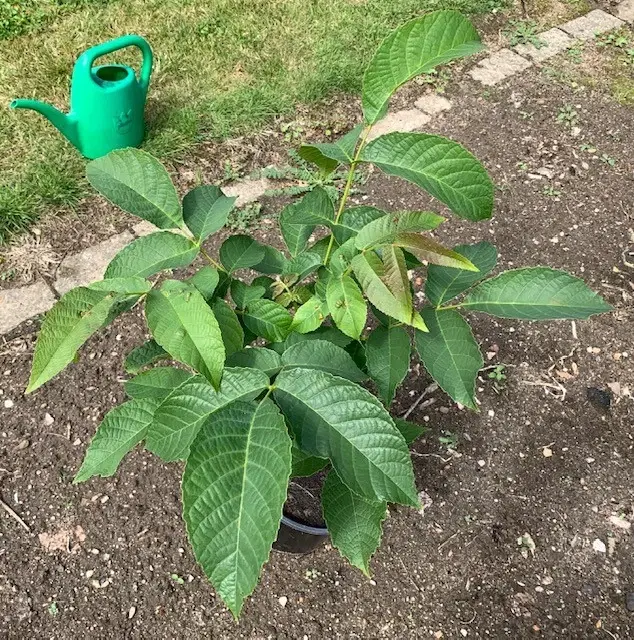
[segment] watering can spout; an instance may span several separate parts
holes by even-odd
[[[63,113],[48,103],[44,103],[36,100],[22,99],[15,99],[10,104],[10,108],[15,109],[19,108],[35,110],[46,118],[74,145],[79,147],[79,141],[77,133],[77,122],[73,117]]]

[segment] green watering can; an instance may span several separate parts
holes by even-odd
[[[139,146],[144,136],[144,109],[153,61],[152,51],[147,41],[138,35],[126,35],[89,49],[79,57],[73,69],[70,100],[71,108],[70,113],[65,114],[48,104],[33,100],[19,99],[12,101],[10,107],[32,109],[42,114],[87,158],[94,159],[102,156],[115,149]],[[125,65],[114,64],[92,67],[97,58],[130,46],[137,46],[141,51],[144,58],[138,80],[133,69]]]

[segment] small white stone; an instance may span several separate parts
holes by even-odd
[[[492,410],[488,410],[488,416],[490,417],[494,417],[495,413],[495,411],[491,409]]]
[[[548,457],[546,458],[552,457],[553,453],[552,449],[548,447],[544,447],[542,451],[544,457]]]
[[[605,543],[603,542],[599,539],[595,539],[592,544],[593,549],[597,552],[600,553],[606,553],[607,549]]]
[[[478,465],[481,467],[485,467],[486,465],[486,461],[482,459],[480,460],[478,460]]]
[[[132,619],[134,616],[136,612],[136,608],[135,606],[131,606],[128,612],[128,619]]]
[[[50,426],[54,423],[54,419],[51,415],[50,413],[46,413],[44,417],[44,422],[45,426]]]
[[[631,522],[622,517],[616,515],[612,515],[609,519],[610,523],[615,526],[624,530],[630,530],[631,526]]]
[[[10,399],[8,399],[4,401],[4,407],[8,409],[12,408],[14,406],[14,402]]]
[[[284,608],[286,607],[288,600],[289,599],[285,596],[281,596],[278,600],[279,604]]]

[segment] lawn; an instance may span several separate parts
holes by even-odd
[[[275,0],[109,0],[0,0],[0,102],[6,106],[14,96],[44,99],[67,111],[70,76],[76,57],[90,46],[126,33],[139,33],[149,40],[156,56],[147,112],[149,127],[146,149],[165,159],[177,157],[197,142],[208,137],[220,138],[254,130],[275,115],[291,113],[296,104],[316,101],[334,92],[358,92],[362,70],[375,47],[391,27],[431,9],[450,7],[472,14],[488,12],[500,7],[504,0]],[[45,210],[76,204],[85,192],[82,157],[40,116],[32,112],[12,111],[5,107],[0,110],[0,241],[25,228]],[[123,55],[123,61],[138,62],[131,52]]]

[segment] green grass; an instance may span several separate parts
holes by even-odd
[[[298,103],[310,103],[336,92],[359,93],[363,69],[375,48],[391,28],[412,17],[437,8],[455,8],[471,15],[500,9],[505,0],[213,0],[11,0],[0,0],[2,26],[7,6],[22,7],[14,21],[0,33],[24,33],[0,45],[0,102],[5,105],[14,97],[39,98],[67,110],[70,76],[75,58],[88,47],[126,33],[138,33],[149,39],[156,58],[147,107],[148,135],[144,148],[164,159],[177,158],[202,139],[224,137],[252,132],[276,115],[290,114]],[[37,113],[0,109],[0,242],[35,219],[43,210],[59,205],[72,205],[86,190],[82,177],[85,163],[76,151]],[[116,60],[139,65],[133,53],[125,53]]]

